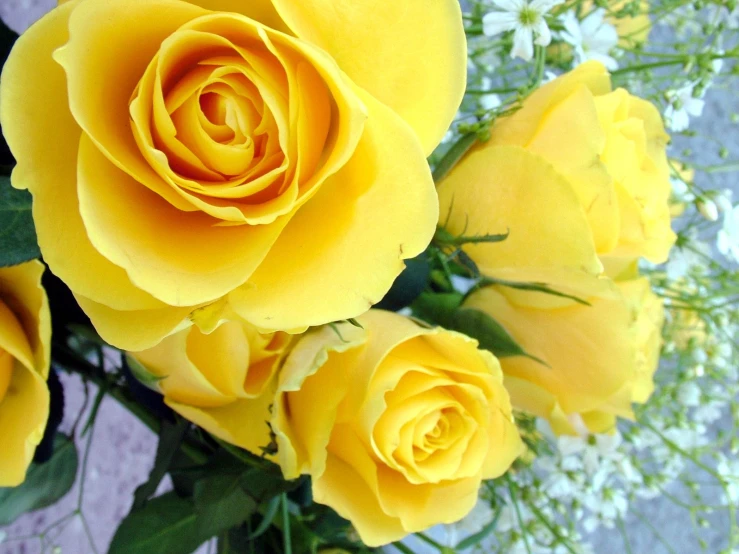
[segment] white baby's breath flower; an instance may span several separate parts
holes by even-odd
[[[701,388],[695,381],[688,381],[680,385],[677,395],[677,399],[682,405],[690,407],[695,407],[699,405],[701,400]]]
[[[478,103],[480,107],[487,111],[495,109],[502,105],[502,101],[498,95],[493,93],[482,94],[478,99]],[[493,85],[492,80],[488,76],[484,76],[481,81],[481,90],[486,91],[491,89]]]
[[[453,527],[455,534],[461,538],[478,533],[494,519],[494,513],[488,501],[480,497],[471,512],[460,521],[447,527]]]
[[[670,102],[665,111],[665,118],[670,129],[677,132],[684,131],[689,127],[690,117],[701,117],[705,102],[700,97],[696,98],[693,95],[695,84],[690,84],[679,89],[667,91],[666,95]]]
[[[739,204],[730,210],[724,212],[722,227],[717,234],[717,248],[727,258],[739,263]]]
[[[698,239],[695,233],[690,233],[686,244],[673,248],[665,268],[668,278],[673,281],[679,280],[685,277],[691,272],[705,269],[705,256],[711,256],[711,247],[706,243]]]
[[[568,12],[561,18],[565,29],[561,34],[562,39],[574,47],[575,64],[578,65],[589,60],[598,60],[610,70],[618,69],[618,63],[610,54],[618,43],[618,34],[614,26],[604,20],[605,9],[596,9],[585,17],[581,22],[573,11]]]
[[[544,47],[551,43],[551,32],[545,20],[544,16],[551,8],[564,2],[564,0],[493,0],[494,4],[501,10],[488,13],[483,18],[483,33],[487,36],[493,36],[508,31],[514,31],[513,46],[510,57],[519,57],[526,61],[532,60],[533,54],[533,43]],[[536,33],[537,38],[533,39]]]
[[[690,191],[690,189],[683,179],[675,176],[670,178],[670,182],[672,187],[673,194],[676,200],[683,202],[691,202],[695,199],[695,195]]]
[[[739,460],[727,458],[724,454],[719,453],[719,461],[716,468],[717,472],[721,477],[725,487],[725,502],[735,504],[739,503]]]
[[[715,199],[715,202],[720,212],[724,213],[732,210],[733,208],[732,200],[733,196],[733,191],[729,189],[725,189],[718,193]]]

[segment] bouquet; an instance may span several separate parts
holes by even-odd
[[[311,554],[402,552],[588,553],[620,534],[618,552],[739,552],[738,382],[739,209],[731,201],[737,154],[729,149],[739,115],[717,111],[696,122],[714,93],[723,108],[732,105],[739,52],[739,7],[723,0],[402,0],[63,0],[21,35],[1,27],[0,121],[7,146],[0,161],[0,514],[0,551],[63,551],[62,533],[72,527],[89,552],[185,554],[189,552]],[[83,495],[99,407],[106,396],[118,402],[159,437],[150,472],[129,501],[130,509],[101,545]],[[16,531],[26,512],[50,508],[78,483],[74,510],[24,536]],[[680,506],[681,534],[646,513],[648,500]],[[83,406],[64,403],[69,374],[84,384]],[[704,121],[710,136],[694,130]]]

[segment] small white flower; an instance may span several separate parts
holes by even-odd
[[[669,279],[675,281],[687,276],[691,271],[695,271],[705,266],[704,256],[711,256],[711,247],[692,233],[688,240],[690,248],[678,246],[672,250],[670,257],[666,265],[666,272]]]
[[[724,256],[739,263],[739,204],[730,210],[725,211],[723,221],[722,227],[717,234],[717,248]]]
[[[551,8],[564,2],[564,0],[493,0],[494,4],[501,10],[488,13],[483,18],[483,33],[487,36],[493,36],[508,31],[514,31],[514,39],[511,57],[519,57],[526,61],[530,61],[533,56],[533,43],[544,47],[551,43],[551,32],[545,20],[544,16]],[[536,34],[537,38],[532,37]]]
[[[596,9],[585,17],[582,21],[578,20],[573,10],[568,12],[561,18],[565,29],[561,34],[562,39],[574,47],[575,61],[578,65],[589,60],[598,60],[609,70],[614,70],[618,68],[617,61],[609,55],[618,42],[618,34],[614,26],[604,20],[605,9]]]
[[[470,513],[458,522],[452,525],[458,533],[464,536],[472,535],[479,532],[489,523],[494,519],[494,513],[489,502],[480,497]]]
[[[739,460],[735,459],[728,459],[725,455],[721,454],[717,465],[716,470],[724,482],[726,499],[727,503],[739,504]]]
[[[682,405],[690,407],[695,407],[700,404],[701,396],[701,389],[698,384],[692,381],[688,381],[679,386],[677,398]]]
[[[718,402],[710,402],[697,407],[694,411],[692,416],[695,421],[706,424],[710,424],[721,418],[723,405]]]
[[[665,111],[665,118],[670,129],[677,132],[684,131],[689,127],[690,117],[701,117],[705,102],[700,98],[695,98],[693,95],[695,84],[691,84],[676,90],[667,91],[667,97],[670,102]]]
[[[694,194],[690,190],[690,189],[683,179],[674,176],[669,179],[672,187],[673,194],[676,200],[683,202],[692,202],[695,198]]]
[[[490,111],[502,105],[502,101],[498,95],[493,93],[482,94],[478,99],[478,105],[485,110]],[[488,76],[484,76],[481,81],[481,89],[485,91],[492,89],[492,81]]]
[[[723,213],[731,211],[733,208],[732,199],[733,195],[733,191],[729,189],[724,189],[715,197],[715,202],[719,210]]]

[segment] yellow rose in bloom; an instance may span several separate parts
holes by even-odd
[[[271,443],[269,428],[270,406],[274,400],[276,381],[274,377],[292,337],[283,331],[269,334],[260,333],[251,325],[243,321],[233,320],[222,324],[209,334],[205,334],[195,325],[167,337],[154,347],[144,351],[129,353],[151,374],[159,378],[155,387],[165,396],[165,403],[178,413],[223,440],[259,454]]]
[[[398,314],[374,310],[358,318],[364,330],[345,324],[338,327],[341,337],[328,327],[305,334],[287,357],[280,377],[272,422],[278,445],[278,460],[288,480],[303,474],[311,475],[314,500],[328,505],[352,522],[365,544],[372,546],[385,544],[439,523],[452,523],[464,517],[475,505],[481,480],[496,477],[505,472],[522,450],[522,443],[513,420],[508,393],[504,390],[499,362],[488,352],[477,349],[477,342],[463,335],[438,328],[429,330]]]
[[[556,433],[572,434],[583,431],[583,425],[589,432],[602,433],[615,429],[616,417],[633,418],[632,402],[645,403],[653,390],[652,377],[658,365],[664,316],[662,301],[652,292],[647,278],[636,278],[614,284],[603,280],[593,284],[587,306],[572,300],[537,292],[516,290],[499,286],[485,287],[471,294],[464,306],[478,309],[490,315],[502,325],[527,353],[544,361],[546,365],[525,357],[508,357],[501,360],[505,383],[515,407],[548,419]]]
[[[510,232],[510,238],[502,243],[472,245],[468,252],[481,268],[495,273],[502,268],[526,266],[532,270],[555,267],[560,271],[576,271],[597,275],[602,271],[601,261],[623,260],[644,257],[655,263],[664,262],[676,238],[670,227],[669,195],[671,190],[665,147],[668,139],[655,106],[620,89],[611,92],[610,77],[601,63],[589,62],[543,86],[524,101],[522,108],[510,116],[495,121],[490,142],[477,145],[448,175],[439,186],[441,222],[453,233],[477,234]]]
[[[50,359],[51,325],[47,296],[41,285],[41,276],[45,268],[39,261],[34,261],[11,267],[0,268],[0,487],[16,486],[23,482],[36,448],[43,436],[49,413],[49,392],[46,382],[49,373]]]
[[[408,259],[422,252],[432,237],[438,214],[438,203],[426,158],[440,140],[457,111],[465,87],[466,45],[458,0],[353,1],[305,0],[68,0],[44,17],[19,38],[3,70],[0,104],[3,131],[18,162],[12,184],[32,191],[39,243],[50,268],[68,284],[104,339],[129,351],[148,348],[187,323],[193,310],[215,304],[206,328],[221,320],[219,309],[232,309],[262,330],[295,330],[361,314],[384,295]]]

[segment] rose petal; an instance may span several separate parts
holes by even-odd
[[[430,3],[420,0],[405,0],[393,3],[377,0],[366,0],[338,3],[331,0],[273,0],[278,11],[297,36],[322,48],[334,57],[343,71],[359,85],[403,117],[416,132],[427,156],[436,147],[452,122],[462,98],[466,81],[466,45],[459,3],[455,0],[441,0]]]
[[[425,249],[433,235],[437,211],[435,190],[425,158],[410,130],[392,111],[366,95],[361,94],[371,113],[353,158],[334,176],[328,179],[312,199],[301,208],[275,244],[264,262],[245,285],[229,296],[234,308],[243,317],[263,329],[290,329],[306,325],[317,325],[359,315],[382,298],[404,266],[403,260],[415,256]],[[285,303],[285,298],[290,298],[289,307]]]

